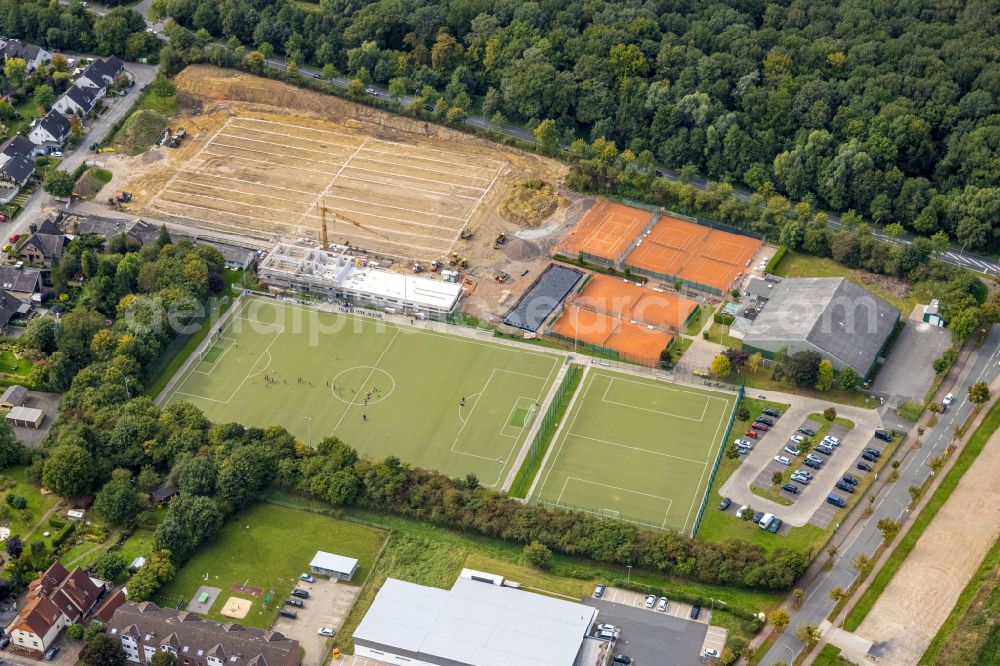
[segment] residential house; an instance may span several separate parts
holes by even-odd
[[[150,498],[154,504],[161,504],[170,500],[178,494],[179,490],[173,482],[168,482],[150,493]]]
[[[124,71],[124,63],[114,55],[103,60],[96,59],[87,66],[75,81],[76,86],[85,87],[98,90],[97,97],[104,96],[108,87],[113,85],[115,76]]]
[[[20,267],[9,265],[0,265],[0,289],[13,295],[23,302],[40,302],[43,287],[42,270],[34,268]]]
[[[276,631],[246,627],[233,622],[221,624],[204,620],[192,612],[161,608],[150,602],[127,602],[117,610],[108,624],[108,635],[120,642],[129,662],[147,664],[157,652],[170,652],[176,656],[179,664],[186,666],[296,666],[300,664],[299,643]]]
[[[6,204],[10,202],[30,180],[34,172],[34,162],[30,157],[16,156],[4,160],[0,166],[0,203]]]
[[[5,40],[0,48],[0,55],[4,63],[11,58],[21,58],[25,60],[27,67],[29,73],[49,64],[52,58],[52,53],[36,45],[24,42],[17,39]]]
[[[97,103],[98,97],[94,88],[73,85],[69,87],[66,93],[53,104],[53,108],[66,115],[77,115],[84,116],[90,113],[95,107]]]
[[[19,315],[26,314],[30,311],[30,305],[23,302],[7,292],[0,289],[0,332],[5,331],[8,324],[11,320]]]
[[[70,121],[53,108],[42,120],[37,120],[27,136],[31,142],[40,148],[46,153],[62,149],[69,136],[71,128]]]
[[[18,616],[8,628],[11,639],[11,649],[31,655],[40,655],[51,646],[63,628],[86,618],[97,604],[103,591],[103,586],[91,579],[83,569],[78,568],[69,573],[61,564],[55,562],[29,585],[25,604]]]
[[[39,226],[31,225],[32,235],[21,246],[18,252],[18,258],[22,261],[35,264],[49,264],[53,258],[60,258],[69,240],[66,235],[52,219],[48,218]]]
[[[16,135],[7,142],[0,151],[0,161],[5,161],[10,158],[20,156],[27,157],[31,157],[35,155],[36,147],[29,139],[22,135]]]

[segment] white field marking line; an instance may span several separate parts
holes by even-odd
[[[362,388],[367,385],[371,377],[374,373],[382,359],[391,347],[399,333],[398,328],[393,337],[384,348],[378,358],[372,366],[368,375],[362,384]],[[351,408],[356,405],[357,397],[361,395],[359,391],[345,409],[334,427],[330,432],[335,433],[339,428],[343,420],[347,415]]]
[[[253,122],[295,128],[304,130],[308,133],[320,133],[331,134],[351,138],[357,140],[357,135],[331,130],[321,129],[295,124],[244,116],[235,119],[240,122]]]
[[[230,343],[219,355],[215,360],[209,364],[213,369],[216,363],[222,360],[232,347],[235,341],[229,338],[220,338],[218,340],[224,339],[230,342]],[[205,371],[197,370],[197,366],[205,362],[202,357],[197,364],[195,364],[193,372],[199,373],[200,374],[211,375],[212,371]],[[203,354],[214,348],[217,345],[211,345]]]
[[[354,210],[349,209],[345,207],[339,207],[338,211],[382,220],[402,223],[406,225],[414,225],[431,229],[447,231],[452,231],[456,228],[452,226],[442,226],[421,222],[417,222],[411,219],[407,219],[380,215],[369,212]],[[388,230],[394,233],[402,233],[412,235],[422,236],[423,235],[413,231],[397,230]],[[308,212],[302,216],[316,219],[321,219],[319,215]],[[379,227],[372,225],[365,225],[377,229],[386,229],[383,227]],[[371,201],[371,205],[376,206],[381,205]]]
[[[462,409],[461,405],[458,409],[458,415],[463,424],[467,422],[468,418],[462,418]],[[478,398],[481,394],[481,391],[476,393],[471,394],[467,397],[470,399],[475,398],[478,403]]]
[[[477,191],[481,191],[483,186],[465,185],[449,181],[445,181],[422,177],[396,173],[358,166],[349,165],[345,168],[387,176],[396,179],[401,178],[428,183],[439,184],[448,187],[462,188]],[[351,156],[352,161],[355,156]],[[445,195],[450,193],[441,193]]]
[[[282,137],[287,140],[290,139],[294,141],[294,144],[289,143],[293,148],[295,144],[303,143],[311,143],[323,146],[340,147],[346,148],[352,151],[357,145],[357,141],[356,136],[354,141],[342,143],[320,141],[307,137],[301,137],[288,133],[275,132],[263,129],[247,127],[234,124],[233,128],[245,131]]]
[[[284,149],[286,154],[292,157],[291,153],[299,152],[316,153],[329,157],[333,157],[330,150],[316,149],[302,147],[293,142],[286,142],[282,143],[249,137],[225,133],[221,135],[224,138],[257,143]],[[310,159],[295,155],[293,159]],[[322,160],[327,163],[330,160]]]
[[[348,166],[353,158],[360,152],[369,138],[366,137],[357,147],[353,153],[349,156],[336,173],[332,175],[325,188],[319,192],[313,200],[311,204],[298,219],[298,224],[301,225],[303,220],[313,209],[317,209],[317,213],[319,213],[318,207],[323,206],[323,198],[331,189],[335,184],[340,176]]]
[[[541,352],[515,347],[509,347],[492,343],[487,343],[469,338],[422,328],[405,326],[386,321],[380,321],[381,324],[398,330],[404,328],[411,332],[417,332],[435,337],[443,337],[452,341],[486,347],[494,351],[503,351],[522,355],[539,356],[550,362],[555,366],[564,362],[564,356],[554,356]],[[285,308],[307,312],[316,312],[337,317],[343,317],[371,323],[372,319],[349,313],[333,312],[285,302],[276,303],[266,298],[269,305],[279,304]],[[526,376],[542,379],[540,376],[517,372]],[[516,373],[516,371],[502,370],[505,372]],[[551,369],[545,379],[552,375]],[[251,298],[251,302],[259,299]]]
[[[272,206],[268,206],[253,204],[237,199],[233,199],[175,189],[172,186],[169,192],[188,197],[195,197],[201,199],[208,199],[214,201],[220,201],[246,208],[256,208],[275,213],[287,213],[295,216],[296,211],[280,209]],[[254,216],[258,219],[273,219],[262,215]],[[308,204],[304,202],[296,205],[303,206],[307,206]],[[228,211],[219,211],[223,213]]]
[[[488,177],[476,176],[465,173],[457,173],[445,170],[438,166],[430,167],[424,167],[418,166],[404,162],[395,162],[381,158],[377,155],[391,155],[405,160],[406,156],[385,153],[380,151],[375,151],[366,148],[364,153],[373,153],[372,157],[365,154],[359,155],[357,159],[362,160],[389,167],[397,167],[414,170],[420,172],[426,172],[446,176],[483,181],[487,182],[491,179]],[[478,187],[471,184],[469,187]],[[452,162],[451,166],[456,166]]]
[[[341,177],[359,182],[390,187],[394,189],[404,189],[420,193],[422,195],[430,198],[439,197],[453,197],[471,200],[476,200],[476,197],[467,195],[444,192],[404,184],[396,182],[387,182],[363,178],[355,175],[345,174]]]
[[[332,175],[330,171],[323,171],[292,165],[284,164],[279,162],[266,160],[256,159],[240,155],[229,155],[208,151],[206,151],[206,155],[223,159],[246,162],[250,162],[267,165],[273,167],[280,167],[284,169],[290,169],[329,176]],[[206,162],[195,172],[207,175],[215,175],[199,170],[205,167]],[[335,167],[341,166],[340,164],[330,162],[329,165]],[[268,155],[273,155],[270,153],[263,153],[263,151],[252,151]],[[229,148],[229,146],[218,144],[214,145]],[[234,148],[237,150],[246,150],[248,149]]]
[[[520,437],[520,433],[516,435],[508,435],[502,431],[509,425],[513,415],[519,404],[522,399],[530,401],[533,406],[534,401],[527,397],[519,395],[513,404],[511,409],[503,423],[498,433],[501,436],[518,438]],[[521,428],[523,431],[523,426]]]
[[[250,185],[256,188],[262,188],[278,190],[302,194],[309,196],[314,196],[315,191],[300,190],[273,184],[241,178],[236,178],[213,173],[208,173],[200,171],[192,172],[190,175],[204,175],[214,180],[223,180],[232,181],[237,183]],[[202,183],[189,183],[191,184],[202,185]]]
[[[493,178],[493,179],[470,210],[466,216],[462,226],[465,227],[468,223],[472,216],[482,203],[485,198],[493,188],[497,179],[503,170],[502,165]],[[452,239],[449,249],[454,246],[454,244],[458,239],[461,231],[460,229]]]
[[[572,437],[587,440],[643,453],[686,462],[703,466],[707,464],[705,461],[697,460],[674,455],[621,443],[583,435],[571,431],[567,433],[567,437]]]
[[[165,404],[169,403],[173,398],[187,382],[192,377],[193,373],[194,363],[191,367],[193,371],[190,371],[176,384],[174,389],[165,401]],[[232,316],[235,317],[240,316],[249,306],[249,304],[252,299],[245,299],[239,310]],[[220,331],[221,332],[227,331],[231,326],[232,320],[230,319]]]
[[[450,449],[451,452],[487,460],[497,460],[486,456],[460,451],[455,448],[467,423],[472,417],[481,400],[483,395],[487,390],[495,375],[497,368],[494,367],[484,386],[480,389],[475,403],[470,410],[465,422],[461,426],[453,439]]]
[[[183,184],[203,188],[205,188],[249,196],[266,198],[290,204],[299,205],[307,205],[308,202],[296,202],[295,200],[259,193],[252,193],[234,189],[212,185],[187,181],[177,181]],[[242,200],[235,203],[243,204]]]
[[[305,161],[323,165],[340,166],[340,162],[335,159],[321,160],[306,157],[292,156],[287,153],[278,153],[241,146],[235,146],[218,141],[214,141],[212,145],[214,146],[260,154],[272,157],[278,157],[292,159],[296,161]],[[272,160],[271,165],[277,162]],[[238,138],[236,137],[226,137],[229,138]]]
[[[607,399],[607,395],[615,381],[620,381],[615,377],[611,377],[611,381],[606,388],[601,400],[605,403],[619,406],[625,408],[639,410],[671,417],[681,419],[697,422],[702,422],[708,407],[710,396],[699,396],[705,399],[702,413],[700,417],[696,419],[688,416],[684,416],[667,411],[656,410],[619,402]],[[667,389],[667,387],[655,385],[645,385],[639,382],[631,382],[652,388]],[[621,380],[624,381],[632,381],[630,380]]]
[[[231,392],[230,396],[226,400],[222,400],[185,393],[187,395],[222,404],[230,404],[235,396],[242,388],[245,383],[249,379],[265,372],[270,366],[273,359],[270,353],[270,349],[276,340],[281,336],[282,332],[276,332],[272,339],[254,362],[247,374],[237,387]],[[266,353],[268,361],[264,367],[254,372],[260,362]]]
[[[717,425],[716,431],[713,437],[715,444],[709,451],[695,493],[693,494],[692,501],[685,519],[684,528],[685,534],[687,529],[695,503],[699,500],[699,492],[705,479],[705,475],[713,458],[713,453],[717,448],[722,446],[719,436],[719,430],[724,419],[720,418]],[[725,402],[726,407],[723,411],[723,417],[729,409],[734,406],[729,399],[718,397],[714,398]],[[705,488],[703,492],[707,494],[709,489]]]
[[[231,116],[225,121],[199,150],[199,151],[186,162],[190,164],[201,157],[202,153],[213,143],[218,136],[232,120]],[[186,169],[179,169],[150,200],[148,205],[151,207],[160,196]]]
[[[564,485],[556,502],[556,505],[563,508],[568,508],[562,502],[562,497],[569,482],[573,481],[581,483],[594,485],[621,492],[635,494],[667,502],[667,509],[664,514],[664,519],[660,526],[664,530],[666,525],[672,505],[672,499],[670,498],[632,490],[625,488],[593,481],[573,476],[568,476],[564,482]],[[587,510],[583,511],[607,518],[611,517],[597,511]],[[644,524],[640,521],[629,520],[620,518],[620,511],[619,517],[612,519],[639,524]],[[581,510],[573,505],[567,505],[573,510]],[[652,524],[650,521],[645,524]]]

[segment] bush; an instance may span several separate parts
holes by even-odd
[[[765,274],[772,274],[782,259],[787,250],[786,245],[780,245],[776,251],[774,256],[767,262],[765,269]]]
[[[63,544],[74,532],[76,528],[76,522],[71,522],[51,540],[51,545],[54,550]]]
[[[7,504],[13,508],[19,510],[24,510],[27,506],[27,501],[24,497],[15,495],[11,493],[6,496],[6,500]]]
[[[48,521],[48,525],[58,530],[63,528],[67,525],[67,521],[58,517],[54,515],[49,517]]]

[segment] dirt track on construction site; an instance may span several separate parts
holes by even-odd
[[[266,79],[208,66],[190,66],[175,77],[181,113],[170,121],[170,127],[183,127],[188,135],[178,148],[155,147],[136,157],[116,155],[105,160],[115,177],[108,189],[132,191],[131,212],[199,230],[240,234],[260,240],[307,238],[319,240],[323,206],[340,214],[328,224],[330,242],[353,246],[407,271],[415,260],[423,262],[457,253],[468,258],[473,296],[467,306],[479,316],[494,316],[506,310],[547,264],[553,247],[582,215],[581,203],[561,189],[567,165],[436,125],[382,112],[373,108]],[[553,194],[554,206],[529,200],[521,216],[508,214],[525,182],[543,182]],[[492,242],[502,230],[510,242],[496,249]],[[494,279],[501,271],[511,276],[507,284],[497,284]],[[528,229],[527,238],[516,238],[515,233]],[[461,238],[464,229],[473,233],[470,239]]]
[[[1000,468],[1000,434],[995,433],[928,527],[902,566],[877,601],[856,633],[877,643],[881,663],[902,666],[916,664],[953,608],[959,596],[991,547],[1000,535],[1000,486],[996,482],[996,470]]]

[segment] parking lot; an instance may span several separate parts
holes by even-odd
[[[608,587],[601,600],[620,605],[645,609],[645,600],[647,595],[618,588]],[[658,613],[689,620],[692,607],[692,604],[670,600],[666,612],[654,611]],[[701,612],[698,622],[708,624],[710,620],[710,612],[706,609]]]
[[[707,626],[705,621],[694,622],[687,618],[644,608],[640,600],[639,607],[629,604],[616,603],[605,599],[588,598],[583,603],[599,609],[598,622],[612,624],[621,629],[621,635],[613,646],[613,653],[628,655],[636,666],[699,666],[704,663],[702,656],[706,646],[721,650],[726,634],[724,629]],[[706,642],[711,628],[711,642]],[[635,601],[630,597],[622,597],[627,601]]]
[[[325,660],[331,646],[330,640],[317,634],[320,627],[331,627],[338,631],[360,592],[360,587],[318,577],[315,583],[297,581],[297,586],[308,591],[311,596],[303,601],[303,608],[284,607],[297,612],[297,618],[292,619],[279,616],[272,628],[298,641],[305,652],[302,662],[303,666],[320,666]]]

